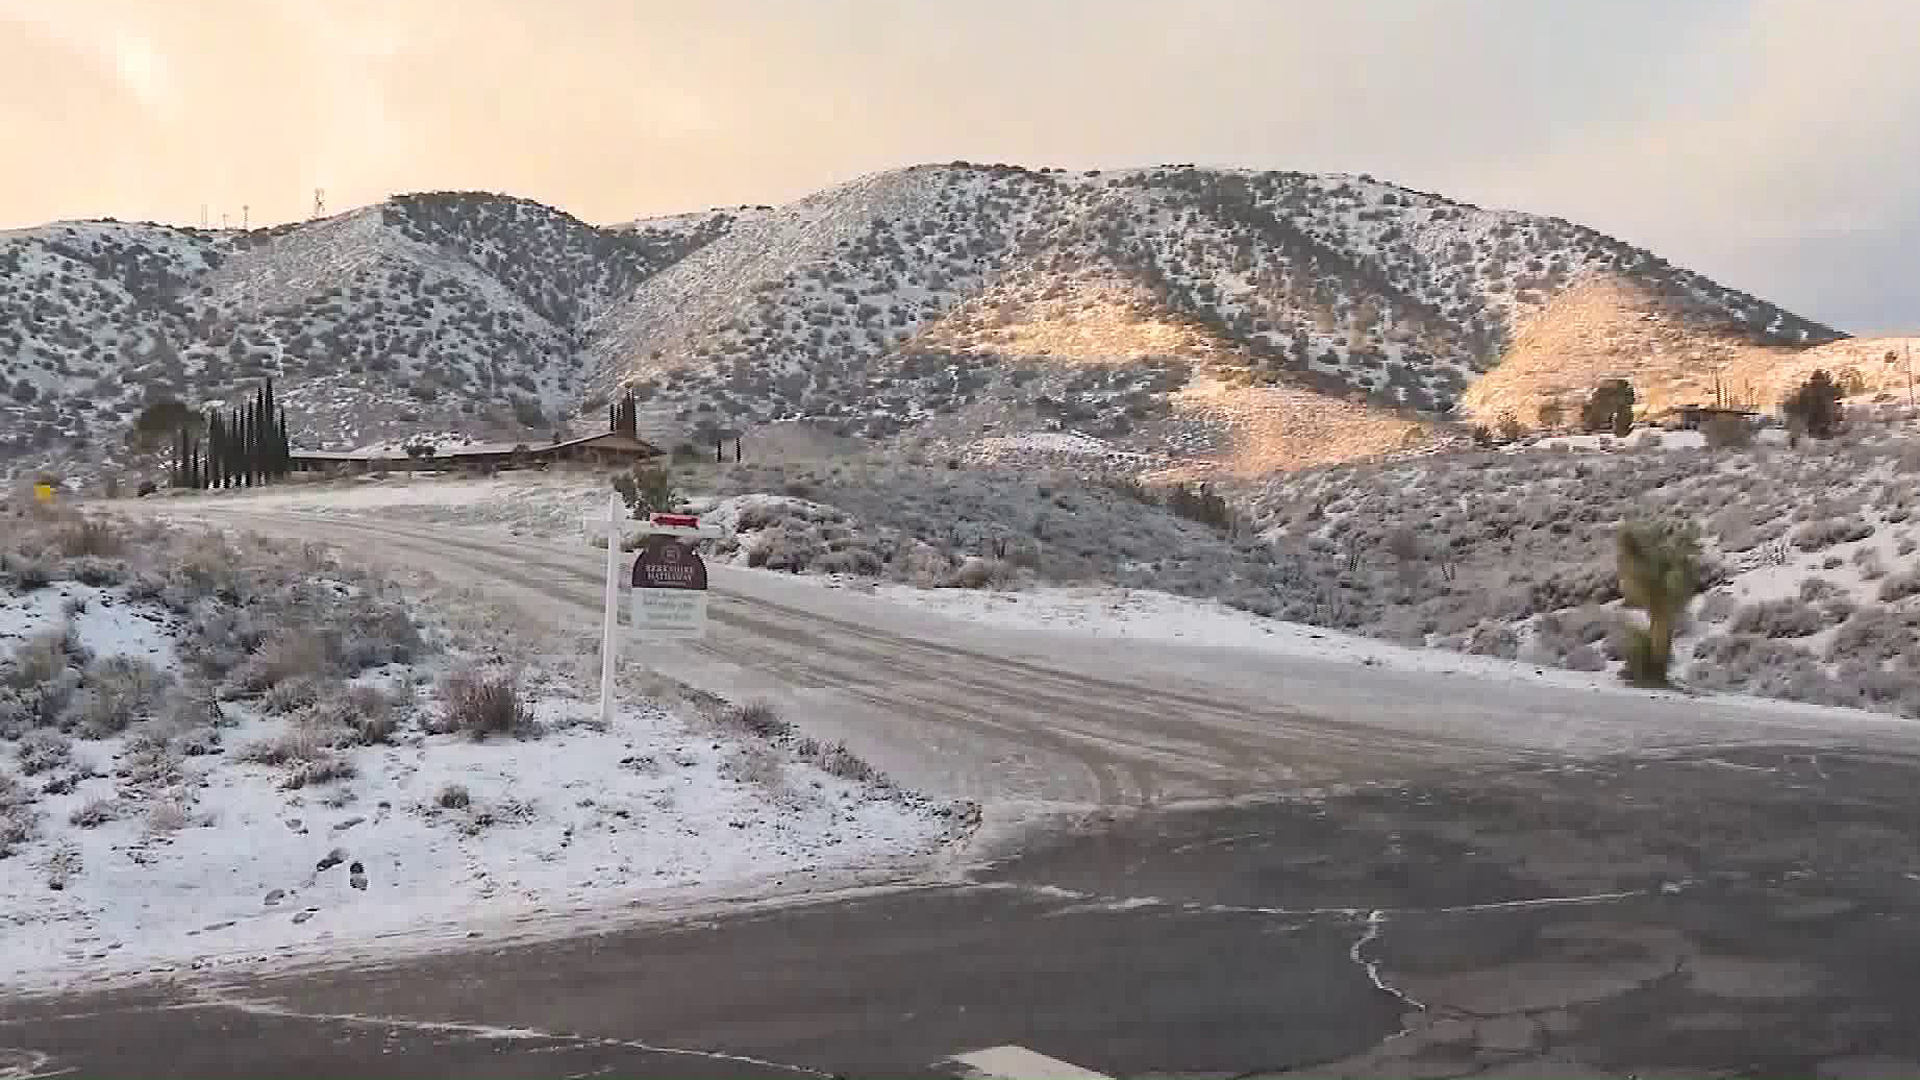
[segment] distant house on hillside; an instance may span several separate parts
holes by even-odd
[[[1668,418],[1682,430],[1698,430],[1711,420],[1720,417],[1731,417],[1751,426],[1761,414],[1756,410],[1730,407],[1692,404],[1675,406],[1668,414]]]
[[[660,454],[659,448],[626,432],[612,431],[543,444],[523,443],[473,444],[427,455],[388,452],[292,450],[289,460],[292,471],[306,473],[361,473],[418,469],[423,467],[483,470],[546,466],[555,462],[573,462],[602,467],[625,466]]]

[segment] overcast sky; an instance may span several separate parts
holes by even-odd
[[[535,198],[599,223],[739,202],[780,202],[876,169],[954,158],[1084,168],[1175,162],[1366,173],[1479,203],[1564,215],[1853,333],[1916,329],[1920,314],[1920,0],[963,0],[0,0],[0,227],[101,216],[197,223],[202,205],[262,224],[306,216],[319,186],[335,211],[409,190],[487,189]]]

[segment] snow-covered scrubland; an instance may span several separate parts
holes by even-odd
[[[628,695],[611,726],[602,726],[576,672],[592,659],[563,654],[508,613],[425,580],[392,581],[340,563],[332,552],[247,537],[17,506],[0,509],[0,975],[11,984],[50,983],[132,971],[170,971],[217,962],[377,948],[536,920],[559,920],[650,898],[736,892],[790,876],[890,867],[929,853],[967,826],[967,814],[897,789],[843,749],[807,740],[765,709],[672,690]]]
[[[1612,670],[1618,667],[1621,609],[1614,545],[1619,522],[1632,518],[1690,523],[1700,530],[1704,564],[1691,627],[1678,643],[1677,676],[1689,686],[1920,716],[1920,573],[1913,555],[1920,542],[1920,522],[1913,521],[1920,443],[1907,429],[1862,425],[1840,439],[1727,450],[1659,443],[1598,452],[1575,448],[1441,455],[1393,465],[1315,470],[1274,480],[1253,501],[1254,522],[1301,583],[1274,612],[1400,641],[1581,670]]]
[[[1436,453],[1392,462],[1306,470],[1232,492],[1234,523],[1223,529],[1176,514],[1150,490],[1064,472],[928,466],[869,458],[675,468],[676,497],[725,531],[712,556],[742,567],[878,580],[900,601],[966,608],[940,590],[957,586],[1005,592],[1055,586],[1169,594],[1285,622],[1605,677],[1619,670],[1621,607],[1614,545],[1619,523],[1633,517],[1689,523],[1700,530],[1705,565],[1692,623],[1679,642],[1676,676],[1688,686],[1920,716],[1920,523],[1912,520],[1920,447],[1907,426],[1859,423],[1844,437],[1787,447],[1765,439],[1746,449],[1710,449],[1690,433]],[[251,502],[578,535],[580,515],[604,498],[601,478],[581,474],[468,480],[368,481],[247,497]]]

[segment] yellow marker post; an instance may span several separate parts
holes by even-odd
[[[49,504],[53,501],[55,492],[52,485],[44,483],[35,484],[34,492],[39,502]]]

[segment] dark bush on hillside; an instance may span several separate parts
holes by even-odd
[[[1874,527],[1858,516],[1845,518],[1830,518],[1825,520],[1809,522],[1794,530],[1790,541],[1802,551],[1819,551],[1835,545],[1864,539],[1872,535]]]
[[[1752,426],[1745,418],[1723,415],[1709,417],[1701,428],[1707,446],[1714,449],[1744,449],[1753,445],[1755,434]]]
[[[1738,634],[1755,634],[1769,638],[1786,638],[1810,636],[1823,629],[1825,621],[1819,612],[1807,603],[1795,598],[1782,598],[1775,600],[1758,602],[1741,608],[1734,616],[1729,631]]]
[[[1210,484],[1203,483],[1195,487],[1179,485],[1169,489],[1165,502],[1166,507],[1176,515],[1224,531],[1229,530],[1233,524],[1232,512],[1225,498],[1216,493]]]

